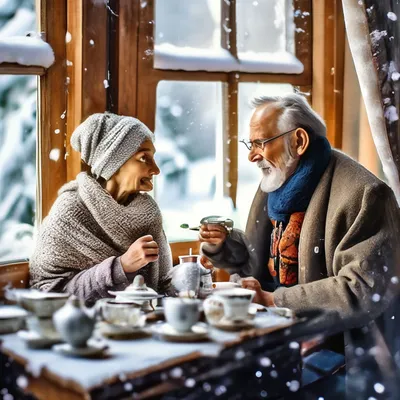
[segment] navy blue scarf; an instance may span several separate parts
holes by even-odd
[[[305,212],[308,206],[312,196],[325,170],[329,163],[331,155],[331,147],[326,137],[318,136],[309,146],[305,153],[301,156],[298,167],[292,176],[278,189],[268,194],[268,214],[270,218],[276,221],[283,221],[285,225],[289,220],[291,214],[295,212]]]

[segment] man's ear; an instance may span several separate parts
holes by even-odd
[[[304,154],[308,148],[309,146],[310,141],[308,133],[302,128],[298,128],[295,132],[295,136],[296,140],[295,145],[295,150],[298,156],[300,156]]]

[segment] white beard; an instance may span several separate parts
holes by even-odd
[[[263,192],[268,193],[272,192],[280,188],[285,182],[289,176],[289,172],[290,168],[296,160],[295,158],[288,153],[286,153],[282,158],[279,164],[284,166],[281,168],[275,167],[268,161],[264,159],[261,161],[257,162],[257,166],[262,169],[263,176],[260,187]]]

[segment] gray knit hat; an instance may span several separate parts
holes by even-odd
[[[71,144],[73,148],[81,153],[82,160],[91,167],[92,174],[96,177],[101,177],[107,180],[130,158],[135,154],[143,142],[147,140],[154,141],[154,134],[142,122],[135,118],[108,113],[101,114],[99,113],[90,116],[76,128],[71,137]]]

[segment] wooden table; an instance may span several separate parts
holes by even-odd
[[[109,356],[101,359],[81,359],[62,356],[50,350],[28,350],[16,334],[1,336],[1,350],[2,380],[9,380],[1,383],[10,389],[32,394],[39,399],[55,399],[60,400],[126,398],[136,398],[141,399],[153,397],[174,398],[211,398],[226,393],[236,393],[243,390],[248,395],[256,397],[268,397],[286,393],[299,387],[301,378],[301,361],[299,341],[305,334],[318,333],[318,329],[309,330],[309,320],[302,320],[296,324],[286,321],[277,326],[259,328],[240,333],[223,333],[213,329],[211,333],[213,341],[201,343],[172,343],[161,341],[151,337],[132,341],[107,340],[110,347]]]

